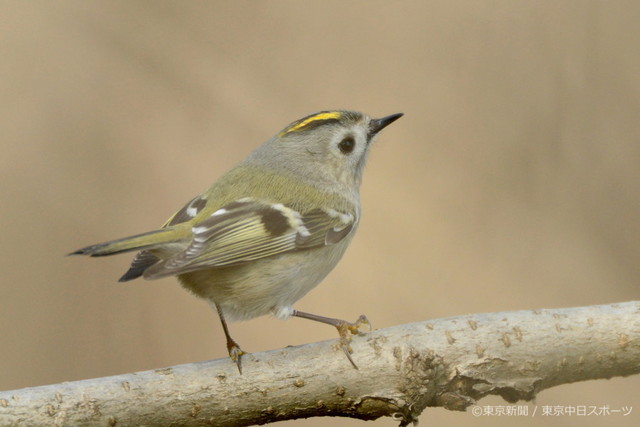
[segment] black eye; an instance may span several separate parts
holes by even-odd
[[[352,152],[355,147],[355,142],[352,136],[348,136],[343,139],[338,145],[338,147],[343,154],[348,154]]]

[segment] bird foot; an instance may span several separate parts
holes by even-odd
[[[234,340],[230,340],[227,344],[229,356],[232,361],[236,363],[239,373],[242,374],[242,356],[246,354],[239,346]]]
[[[338,331],[340,338],[340,346],[350,362],[355,369],[359,369],[351,357],[351,353],[353,353],[350,343],[352,339],[351,335],[360,335],[363,333],[359,330],[362,326],[367,325],[370,332],[371,330],[371,324],[366,316],[362,315],[354,322],[350,322],[339,320],[335,326]]]

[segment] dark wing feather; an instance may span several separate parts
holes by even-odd
[[[151,253],[145,250],[138,253],[133,260],[129,269],[119,280],[119,282],[123,282],[132,280],[142,276],[145,271],[151,266],[155,264],[161,260]]]
[[[303,215],[288,207],[280,204],[271,204],[247,198],[227,205],[192,226],[193,238],[190,244],[181,252],[148,268],[144,273],[145,278],[154,278],[185,273],[202,269],[235,265],[291,251],[305,249],[338,243],[350,233],[356,220],[353,214],[342,213],[327,209],[315,209]]]

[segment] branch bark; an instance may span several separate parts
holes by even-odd
[[[486,395],[497,394],[510,402],[533,399],[539,391],[556,385],[580,381],[640,373],[640,301],[624,303],[564,309],[521,311],[467,315],[414,323],[378,330],[352,339],[353,357],[360,370],[353,369],[333,340],[248,355],[243,358],[244,375],[239,375],[234,364],[227,359],[200,362],[136,373],[0,392],[0,426],[72,425],[95,426],[145,425],[221,426],[262,424],[281,420],[319,416],[344,416],[369,420],[384,416],[395,417],[403,426],[413,422],[427,406],[438,406],[461,411]]]

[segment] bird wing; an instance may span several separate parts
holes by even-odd
[[[203,219],[198,221],[192,225],[193,238],[185,249],[147,269],[144,274],[146,278],[156,278],[209,268],[235,265],[287,252],[335,244],[345,238],[352,230],[356,220],[353,214],[340,212],[330,209],[317,208],[303,214],[282,204],[272,204],[249,198],[245,198],[222,207]]]

